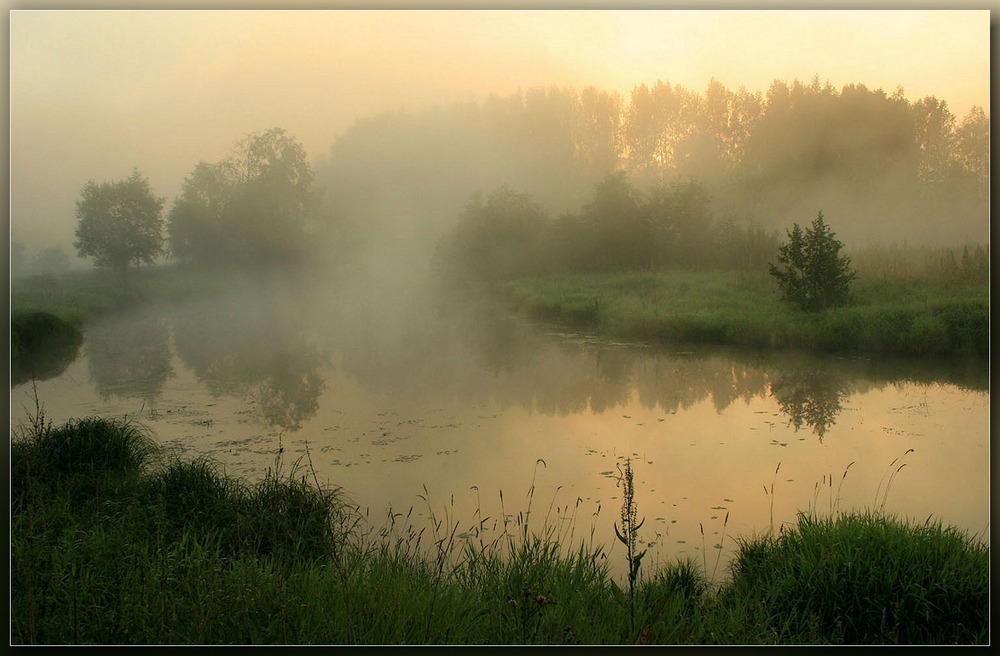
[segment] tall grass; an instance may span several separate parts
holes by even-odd
[[[53,314],[64,320],[78,324],[90,318],[118,310],[128,309],[150,301],[178,299],[220,293],[237,283],[234,275],[217,272],[204,272],[194,268],[169,264],[146,267],[134,273],[126,286],[109,271],[101,270],[74,271],[58,274],[37,275],[14,280],[11,284],[11,313],[43,312]]]
[[[697,342],[759,347],[796,347],[832,352],[889,353],[912,355],[943,355],[966,354],[984,357],[989,353],[989,312],[988,285],[979,278],[923,277],[898,277],[888,280],[872,272],[858,278],[851,305],[812,314],[795,310],[782,303],[774,282],[767,277],[725,272],[645,272],[631,273],[554,276],[517,281],[507,286],[507,293],[515,307],[546,320],[561,322],[621,338],[668,342]]]
[[[754,610],[773,624],[780,618],[780,641],[821,641],[842,644],[868,644],[981,643],[988,639],[989,616],[988,547],[970,542],[962,532],[936,524],[911,525],[879,513],[866,512],[829,517],[801,514],[796,529],[783,531],[777,538],[770,536],[743,542],[733,566],[733,578],[725,593],[725,599],[756,600]]]
[[[610,574],[602,539],[571,540],[578,505],[561,507],[553,500],[539,525],[532,507],[535,486],[527,493],[527,510],[491,517],[479,512],[468,522],[455,518],[452,503],[439,512],[427,493],[428,524],[390,509],[384,527],[374,527],[339,489],[321,485],[306,459],[284,465],[280,443],[273,467],[256,483],[235,479],[210,460],[179,461],[154,448],[147,433],[129,422],[90,418],[54,428],[39,413],[12,436],[11,577],[11,641],[16,644],[687,644],[843,642],[984,642],[988,640],[988,548],[954,530],[931,524],[916,527],[878,514],[846,514],[830,520],[803,516],[797,527],[758,539],[742,540],[730,580],[710,584],[705,567],[685,560],[640,572],[637,552],[630,551],[629,603],[620,603],[621,587]],[[624,508],[630,520],[621,531],[626,540],[639,529],[634,487]]]

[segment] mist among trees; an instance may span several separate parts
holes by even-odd
[[[910,102],[900,88],[891,94],[855,83],[838,90],[814,77],[811,83],[775,81],[765,93],[729,89],[713,79],[702,93],[663,81],[635,87],[628,98],[598,89],[533,88],[504,97],[432,107],[419,112],[395,111],[358,119],[313,166],[299,141],[279,127],[243,136],[220,161],[197,161],[166,216],[163,242],[156,196],[144,188],[149,217],[127,225],[148,228],[130,248],[99,232],[97,201],[109,201],[113,191],[89,182],[79,201],[78,249],[102,265],[124,272],[130,263],[150,262],[164,245],[170,257],[189,264],[261,271],[307,263],[337,266],[359,262],[401,278],[431,262],[450,277],[497,281],[550,272],[690,268],[724,268],[765,273],[785,229],[822,212],[848,249],[880,244],[955,245],[985,241],[988,235],[989,119],[977,106],[960,120],[933,96]],[[148,185],[138,172],[120,185]]]
[[[551,251],[547,259],[579,257],[581,267],[613,268],[622,264],[682,265],[720,259],[719,243],[743,241],[724,257],[753,259],[756,246],[774,248],[773,234],[823,213],[847,246],[862,247],[875,244],[952,245],[985,240],[988,233],[988,116],[977,106],[959,121],[942,100],[930,97],[910,102],[900,88],[891,94],[856,83],[838,90],[815,79],[808,83],[775,81],[765,93],[728,89],[714,79],[702,93],[664,82],[636,87],[628,98],[595,89],[534,88],[505,97],[493,96],[482,102],[439,106],[417,113],[391,112],[357,121],[317,164],[317,178],[337,219],[329,228],[336,242],[363,248],[405,220],[419,222],[421,235],[449,233],[456,216],[465,221],[476,211],[474,193],[487,198],[501,190],[528,195],[552,224],[544,229],[564,232],[564,245],[595,238],[606,246],[596,261],[583,252]],[[452,241],[468,240],[471,227],[457,228]],[[610,221],[612,236],[598,227]]]

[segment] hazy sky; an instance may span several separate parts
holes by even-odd
[[[664,80],[702,92],[713,76],[729,88],[765,92],[773,79],[808,81],[815,75],[839,88],[853,82],[892,92],[899,85],[911,101],[931,94],[946,101],[960,120],[973,104],[989,109],[989,11],[892,10],[886,11],[680,11],[676,10],[412,11],[15,11],[10,13],[10,116],[12,237],[32,251],[54,243],[72,251],[75,201],[85,182],[125,178],[134,167],[145,173],[168,210],[184,178],[199,160],[218,161],[242,135],[271,127],[283,127],[302,142],[311,158],[324,153],[356,118],[384,110],[485,98],[491,91],[503,95],[536,85],[594,86],[627,94],[638,84]]]

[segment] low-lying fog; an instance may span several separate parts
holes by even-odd
[[[167,448],[188,457],[208,454],[232,473],[255,478],[274,465],[278,446],[285,448],[285,466],[312,467],[321,482],[341,486],[378,527],[390,512],[409,512],[418,529],[427,518],[449,516],[466,533],[484,516],[492,536],[530,509],[532,526],[553,525],[569,537],[607,544],[615,572],[623,566],[612,540],[620,504],[616,467],[632,460],[640,513],[649,519],[642,536],[663,560],[687,554],[724,574],[726,560],[736,549],[732,538],[794,521],[796,510],[877,507],[922,521],[929,516],[980,534],[988,529],[988,368],[977,360],[860,359],[709,347],[660,348],[614,342],[528,321],[488,299],[446,298],[426,286],[383,305],[348,289],[275,285],[246,288],[226,298],[156,305],[142,311],[104,317],[88,325],[82,356],[57,377],[37,384],[37,394],[54,422],[93,414],[125,416],[150,428]],[[31,383],[12,388],[12,420],[35,408]]]
[[[823,215],[850,254],[877,247],[924,250],[989,243],[988,109],[988,12],[902,16],[857,12],[853,45],[866,53],[865,66],[836,70],[831,56],[741,79],[718,59],[754,60],[734,17],[722,18],[731,47],[695,80],[642,24],[666,26],[680,16],[612,13],[500,15],[569,31],[590,25],[589,37],[557,35],[539,60],[525,41],[476,20],[481,49],[451,51],[436,41],[461,33],[461,16],[420,16],[419,25],[454,28],[409,37],[411,66],[386,78],[400,54],[366,61],[366,41],[385,45],[408,17],[387,13],[391,31],[362,11],[366,35],[344,36],[351,15],[284,16],[238,19],[211,15],[210,28],[184,33],[194,17],[149,15],[43,14],[12,14],[11,213],[13,295],[26,277],[81,266],[72,245],[76,199],[87,180],[123,180],[135,167],[163,201],[164,252],[156,265],[238,280],[219,297],[152,301],[135,310],[91,318],[80,357],[57,376],[37,383],[37,396],[54,422],[89,415],[127,416],[148,426],[165,445],[188,455],[209,454],[240,475],[260,476],[282,444],[290,462],[306,453],[321,480],[342,486],[374,519],[417,505],[417,517],[448,512],[466,528],[482,517],[515,522],[531,503],[531,522],[549,521],[614,548],[612,523],[618,516],[617,468],[628,458],[634,463],[638,506],[662,558],[691,553],[712,568],[717,552],[732,553],[732,538],[793,521],[797,508],[878,507],[923,520],[929,515],[977,533],[988,530],[988,367],[978,360],[919,361],[621,343],[531,321],[504,306],[497,287],[518,276],[603,270],[735,270],[760,275],[785,229]],[[810,44],[760,58],[774,67],[807,51],[839,52],[816,21],[756,24],[756,48],[793,29]],[[953,43],[983,92],[951,100],[937,63],[917,79],[906,59],[937,62]],[[614,61],[667,59],[624,80],[597,63],[607,51]],[[35,407],[33,385],[11,388],[12,423]],[[591,79],[556,65],[580,42]],[[495,56],[505,74],[456,90]],[[277,46],[301,34],[299,53],[324,58],[288,61]],[[336,48],[320,28],[299,32],[312,18],[346,39]],[[316,95],[311,102],[297,86],[300,62]],[[84,98],[77,121],[90,135],[76,140],[73,99]],[[239,44],[223,56],[213,43],[223,33]],[[139,76],[130,57],[158,65]],[[253,110],[256,94],[268,95],[267,111]],[[85,78],[100,63],[107,77]],[[191,88],[175,105],[172,90]]]

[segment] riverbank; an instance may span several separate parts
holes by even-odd
[[[556,275],[520,280],[508,284],[505,291],[515,308],[537,318],[594,331],[615,338],[655,342],[708,343],[750,347],[799,348],[838,353],[925,355],[972,355],[985,358],[989,352],[989,309],[988,286],[980,284],[915,279],[896,282],[862,277],[855,286],[853,302],[849,306],[816,313],[800,312],[782,303],[775,283],[769,276],[747,276],[732,272],[646,272],[634,273]]]
[[[31,380],[44,380],[58,375],[76,358],[83,340],[83,328],[88,321],[109,313],[133,310],[145,304],[201,297],[217,296],[246,282],[234,274],[206,273],[174,265],[159,265],[134,272],[126,285],[108,271],[94,270],[31,276],[14,280],[11,286],[11,354],[12,384],[16,385]]]
[[[285,463],[278,445],[273,468],[256,484],[230,477],[208,460],[181,461],[160,449],[153,437],[132,423],[94,418],[55,427],[46,423],[40,409],[30,425],[11,436],[12,643],[141,644],[615,644],[986,643],[989,629],[989,566],[987,546],[953,529],[932,524],[914,526],[883,515],[850,512],[827,518],[809,515],[776,536],[742,536],[730,577],[712,584],[702,564],[687,560],[655,569],[637,565],[635,585],[610,577],[600,535],[590,544],[562,544],[554,527],[530,527],[519,518],[494,536],[485,531],[487,519],[473,518],[470,528],[448,516],[423,529],[394,514],[387,527],[375,527],[347,502],[344,492],[320,485],[307,462]]]
[[[79,324],[106,313],[133,308],[144,303],[175,300],[223,293],[240,282],[240,276],[231,273],[205,272],[175,264],[146,267],[132,273],[130,279],[125,283],[106,270],[79,270],[59,274],[37,275],[14,280],[11,285],[11,313],[43,312],[52,314],[68,322]]]

